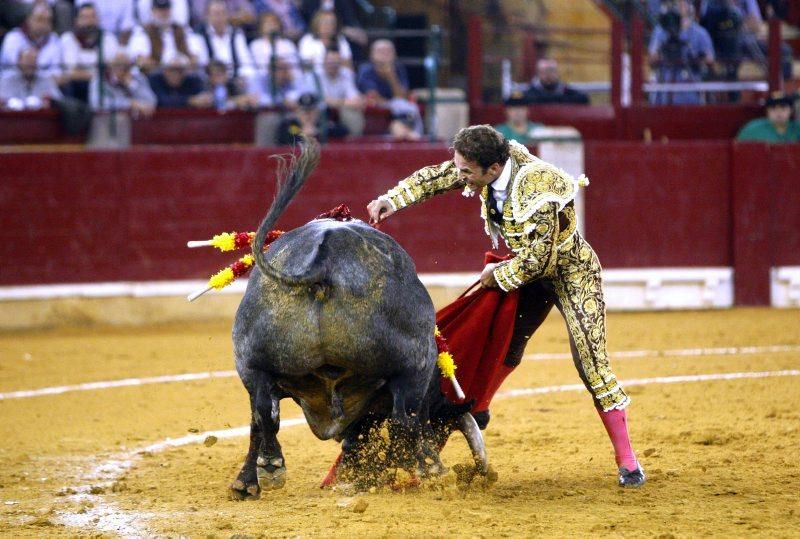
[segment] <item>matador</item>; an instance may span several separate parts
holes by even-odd
[[[486,264],[481,275],[481,286],[498,287],[507,292],[519,288],[519,303],[511,343],[504,362],[509,372],[520,363],[527,342],[555,304],[566,322],[574,364],[583,383],[589,392],[614,447],[620,487],[637,487],[645,484],[645,474],[634,453],[629,438],[626,409],[631,401],[611,369],[606,346],[605,304],[603,297],[600,263],[595,252],[578,231],[573,201],[580,186],[589,184],[583,175],[577,179],[557,167],[534,156],[523,145],[507,140],[489,125],[478,125],[461,129],[454,138],[454,158],[445,162],[418,170],[368,205],[370,220],[377,222],[402,209],[448,191],[463,188],[465,197],[479,194],[486,231],[496,249],[501,236],[514,256],[505,262]],[[488,422],[488,411],[486,417],[475,417],[483,428]]]

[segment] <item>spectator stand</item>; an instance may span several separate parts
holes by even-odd
[[[602,28],[569,28],[527,25],[512,25],[493,31],[517,35],[520,44],[506,56],[485,53],[485,44],[493,39],[489,25],[479,17],[470,17],[467,26],[467,97],[470,107],[470,123],[500,123],[503,119],[503,109],[498,103],[501,97],[516,89],[525,89],[528,80],[538,57],[549,48],[559,52],[557,56],[576,69],[588,61],[607,66],[610,72],[600,80],[569,83],[572,87],[592,94],[592,106],[531,106],[531,119],[549,125],[570,125],[576,127],[585,139],[656,140],[703,138],[711,139],[732,138],[744,122],[758,116],[761,111],[759,102],[768,92],[785,87],[790,92],[798,83],[781,79],[780,67],[781,21],[774,19],[767,21],[770,30],[767,75],[766,79],[747,81],[707,81],[688,86],[684,83],[663,83],[647,82],[645,61],[646,13],[637,2],[598,1],[597,5],[608,20],[610,31]],[[703,106],[656,106],[648,103],[647,96],[650,92],[684,92],[688,90],[721,94],[740,91],[743,97],[739,103],[714,103]],[[570,36],[585,38],[588,34],[606,40],[607,46],[597,43],[592,52],[583,55],[585,47],[570,47]],[[708,120],[699,131],[696,124],[701,117]]]

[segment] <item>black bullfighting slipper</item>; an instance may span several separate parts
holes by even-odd
[[[480,430],[485,430],[489,422],[490,418],[490,414],[489,410],[484,410],[486,411],[476,412],[472,414]]]
[[[646,481],[646,476],[643,469],[640,465],[636,470],[630,471],[624,467],[619,467],[619,486],[627,488],[638,488],[644,485]]]

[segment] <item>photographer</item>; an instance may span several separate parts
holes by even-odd
[[[715,57],[712,41],[707,31],[695,21],[693,8],[688,0],[664,0],[662,4],[659,22],[652,34],[648,50],[650,62],[656,73],[658,82],[668,83],[677,82],[698,82],[702,80],[709,67],[713,64]],[[651,101],[655,104],[700,104],[702,100],[699,92],[662,92],[651,95]]]

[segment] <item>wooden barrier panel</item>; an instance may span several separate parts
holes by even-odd
[[[209,249],[187,250],[186,240],[208,238],[223,231],[256,229],[274,195],[276,163],[268,151],[254,148],[178,147],[133,149],[121,152],[33,153],[0,154],[0,260],[0,285],[203,278],[235,259],[235,255],[219,253]],[[329,145],[324,148],[320,167],[277,225],[284,229],[294,228],[341,203],[349,204],[356,217],[366,218],[365,204],[414,170],[449,158],[446,146],[419,144]],[[490,244],[477,217],[478,201],[450,193],[419,208],[412,208],[386,222],[384,230],[394,236],[413,256],[420,272],[439,272],[478,269]]]
[[[597,251],[604,266],[625,268],[634,267],[731,266],[730,191],[730,142],[678,142],[667,144],[647,144],[631,142],[596,142],[586,143],[585,150],[586,173],[592,182],[586,191],[586,224],[587,238]]]
[[[234,260],[236,255],[184,248],[188,239],[206,239],[222,231],[255,229],[274,195],[276,162],[269,150],[246,147],[198,146],[194,147],[143,147],[122,151],[0,153],[0,285],[201,279]],[[769,269],[773,266],[800,266],[800,196],[796,187],[800,145],[743,144],[720,141],[653,143],[593,141],[585,145],[586,172],[592,182],[586,192],[586,234],[606,268],[734,267],[738,304],[767,304],[769,300]],[[337,144],[324,146],[321,165],[278,224],[288,230],[339,204],[348,204],[357,217],[366,218],[365,204],[414,170],[450,158],[444,144],[409,143]],[[478,215],[478,199],[465,199],[454,191],[392,217],[383,228],[410,252],[420,272],[477,271],[490,244]]]

